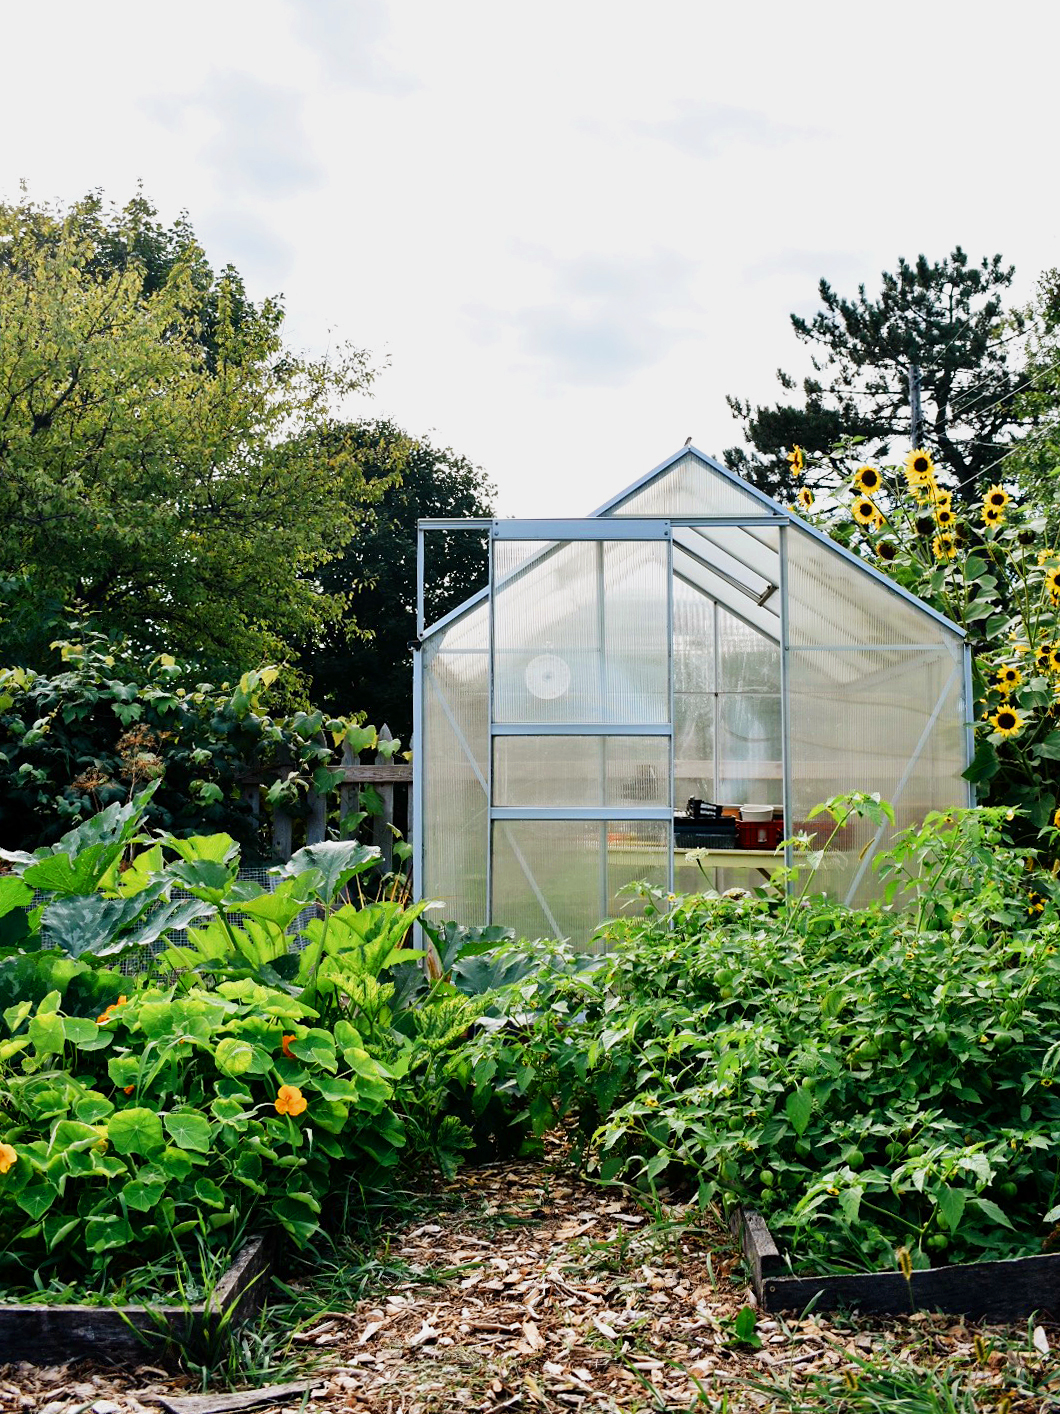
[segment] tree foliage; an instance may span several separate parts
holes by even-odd
[[[801,400],[760,407],[730,395],[729,405],[742,422],[751,451],[733,447],[726,454],[728,463],[769,494],[790,501],[802,484],[791,472],[787,454],[799,445],[824,469],[846,478],[857,462],[888,457],[908,447],[911,431],[909,370],[920,367],[923,443],[931,447],[944,478],[959,498],[975,496],[1031,418],[1019,395],[1028,385],[1016,351],[1024,320],[1018,312],[1005,314],[1002,302],[1015,274],[997,255],[974,264],[959,246],[946,259],[932,264],[921,254],[913,265],[900,257],[896,273],[882,272],[880,295],[872,300],[862,284],[853,299],[840,296],[824,278],[818,286],[822,307],[810,320],[791,315],[795,336],[810,348],[814,373],[802,381]],[[780,370],[777,375],[786,392],[796,392],[796,380]]]
[[[395,466],[400,474],[368,512],[359,531],[340,556],[321,569],[320,582],[326,594],[346,596],[354,626],[335,625],[302,645],[297,664],[311,681],[314,700],[334,711],[348,711],[353,703],[377,724],[387,723],[395,735],[409,741],[412,723],[412,645],[416,635],[416,521],[426,517],[483,517],[491,515],[495,490],[478,467],[450,449],[436,449],[426,437],[415,441],[388,420],[336,428],[335,435],[353,449],[368,480],[388,483]],[[465,531],[431,535],[426,569],[426,615],[428,622],[438,619],[483,584],[485,577],[485,537]]]
[[[284,347],[280,303],[250,301],[235,270],[213,273],[185,218],[166,232],[140,196],[122,211],[104,211],[97,196],[62,211],[25,201],[0,207],[0,568],[8,584],[8,604],[46,607],[76,601],[104,629],[124,633],[146,650],[196,658],[222,674],[282,653],[285,644],[339,615],[342,598],[323,592],[315,574],[355,534],[366,504],[383,492],[386,477],[365,478],[352,448],[332,431],[335,402],[366,387],[372,375],[364,353],[346,348],[330,358],[306,358]],[[41,646],[18,638],[25,621],[9,607],[0,641],[6,656],[30,658]]]

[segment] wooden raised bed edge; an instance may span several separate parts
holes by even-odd
[[[855,1309],[870,1314],[908,1314],[915,1308],[988,1321],[1023,1321],[1034,1312],[1060,1316],[1060,1254],[1047,1254],[913,1271],[911,1289],[899,1271],[792,1277],[761,1215],[750,1209],[736,1208],[730,1216],[730,1226],[738,1238],[750,1270],[752,1287],[761,1308],[767,1312],[802,1311],[813,1302],[813,1310]]]
[[[239,1325],[257,1310],[263,1299],[273,1261],[274,1245],[271,1237],[257,1236],[244,1244],[207,1302],[186,1306],[159,1305],[149,1307],[142,1305],[113,1306],[78,1304],[0,1304],[0,1363],[26,1361],[40,1365],[54,1365],[88,1357],[105,1364],[140,1364],[147,1358],[157,1358],[168,1337],[179,1342],[218,1323],[231,1307],[230,1325]]]

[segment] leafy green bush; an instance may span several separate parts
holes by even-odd
[[[896,1247],[907,1246],[916,1265],[1038,1252],[1060,1217],[1060,891],[1050,875],[1026,873],[1024,859],[1001,844],[1002,809],[933,814],[920,829],[905,831],[880,865],[901,909],[883,904],[856,910],[818,896],[649,898],[646,916],[603,926],[608,955],[543,968],[514,989],[508,1029],[481,1035],[468,1058],[475,1076],[532,1102],[539,1129],[566,1113],[578,1117],[591,1169],[607,1180],[690,1185],[703,1201],[743,1202],[760,1209],[797,1266],[832,1269],[893,1267]]]
[[[0,1277],[7,1288],[64,1290],[70,1282],[118,1292],[134,1267],[170,1261],[175,1253],[216,1254],[248,1231],[278,1227],[301,1246],[318,1230],[329,1203],[391,1183],[387,1175],[404,1158],[433,1161],[450,1175],[475,1135],[456,1111],[471,1109],[455,1066],[469,1030],[485,1006],[441,977],[429,986],[410,986],[408,970],[422,956],[405,941],[424,905],[351,902],[358,878],[374,865],[377,851],[348,840],[309,846],[278,870],[272,890],[238,877],[238,848],[229,835],[149,838],[142,830],[151,790],[126,804],[112,806],[50,847],[6,857],[14,869],[0,884],[0,998],[6,1030],[0,1051]],[[122,963],[144,969],[134,978],[114,970]]]
[[[244,674],[234,688],[195,681],[191,668],[167,656],[143,658],[123,643],[86,631],[77,642],[57,642],[64,669],[48,676],[20,668],[0,669],[0,844],[29,850],[56,837],[115,802],[126,801],[152,781],[158,783],[147,814],[151,826],[181,835],[221,829],[239,839],[248,856],[263,857],[259,826],[243,799],[243,773],[284,762],[266,800],[297,816],[310,786],[326,791],[334,786],[335,751],[348,742],[354,752],[381,747],[375,729],[350,718],[327,718],[319,711],[270,716],[265,698],[279,671],[271,666]]]

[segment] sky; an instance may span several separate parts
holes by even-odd
[[[1055,180],[1058,7],[1012,0],[1004,7],[936,0],[869,6],[814,0],[719,5],[708,0],[535,0],[182,0],[178,6],[114,0],[36,5],[4,4],[5,78],[0,94],[0,198],[70,202],[92,188],[121,204],[141,185],[167,222],[186,209],[213,265],[235,264],[254,298],[283,293],[289,343],[317,354],[346,342],[370,351],[378,372],[371,395],[344,409],[353,417],[383,417],[470,458],[496,486],[499,515],[584,515],[676,450],[686,438],[718,457],[742,438],[724,395],[777,401],[776,370],[808,371],[788,314],[813,315],[820,276],[846,295],[921,252],[937,261],[959,243],[976,259],[999,252],[1018,269],[1013,298],[1029,300],[1040,271],[1060,264],[1060,188]]]

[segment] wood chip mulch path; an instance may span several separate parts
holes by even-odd
[[[769,1385],[803,1386],[811,1375],[837,1376],[882,1352],[921,1370],[936,1366],[975,1385],[977,1406],[991,1412],[1010,1397],[1010,1414],[1060,1414],[1060,1378],[1054,1352],[1060,1340],[1056,1330],[974,1327],[957,1319],[920,1313],[903,1319],[759,1318],[757,1351],[733,1345],[733,1319],[753,1298],[729,1234],[718,1224],[678,1205],[667,1208],[668,1223],[652,1223],[632,1201],[579,1181],[553,1162],[519,1160],[462,1172],[441,1211],[390,1234],[384,1257],[402,1263],[409,1277],[361,1301],[326,1311],[292,1336],[312,1377],[307,1396],[283,1407],[311,1414],[441,1414],[445,1411],[632,1414],[642,1410],[756,1411],[777,1408]],[[195,1393],[188,1379],[171,1379],[149,1365],[123,1373],[80,1366],[41,1369],[26,1365],[0,1367],[0,1412],[12,1414],[160,1414],[157,1396]],[[973,1345],[977,1332],[988,1342],[989,1358],[980,1365]]]

